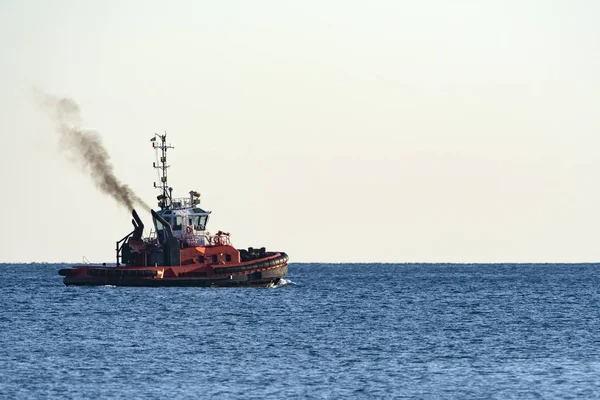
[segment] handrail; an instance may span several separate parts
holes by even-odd
[[[189,246],[231,246],[230,234],[225,232],[220,231],[216,234],[211,236],[209,232],[206,232],[202,235],[191,233],[182,233],[180,237],[181,241],[185,243]]]
[[[210,238],[204,235],[199,235],[195,234],[191,233],[193,234],[182,234],[181,239],[189,246],[205,246],[209,244],[210,242]]]
[[[230,234],[226,232],[218,231],[218,233],[211,238],[212,244],[215,246],[219,246],[223,245],[226,246],[230,246],[231,244],[230,238]]]
[[[120,259],[122,259],[122,257],[120,254],[121,251],[124,243],[126,239],[127,239],[134,234],[135,230],[128,234],[120,240],[116,242],[116,267],[120,266]]]

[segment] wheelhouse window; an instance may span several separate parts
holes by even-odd
[[[174,230],[181,230],[182,228],[183,217],[178,215],[176,216],[175,217],[173,227]]]
[[[165,228],[163,224],[160,220],[156,219],[153,221],[155,222],[155,226],[157,231],[161,231],[162,232]]]
[[[157,236],[161,244],[164,243],[167,237],[167,227],[158,219],[154,218],[154,220]]]
[[[193,219],[193,223],[195,231],[196,230],[201,230],[201,231],[205,230],[205,228],[207,220],[207,216],[205,215],[196,215],[192,217]]]

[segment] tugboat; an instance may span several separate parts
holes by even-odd
[[[188,198],[172,198],[172,188],[167,185],[167,150],[174,148],[166,143],[166,135],[156,134],[151,140],[159,161],[153,167],[159,170],[160,182],[153,185],[162,192],[157,196],[159,211],[151,210],[154,228],[148,237],[143,237],[144,225],[136,211],[132,210],[133,231],[116,243],[116,267],[101,265],[82,265],[59,270],[59,275],[64,276],[64,285],[162,286],[243,287],[261,287],[276,286],[288,271],[288,257],[284,252],[268,251],[264,248],[237,249],[232,246],[229,233],[220,231],[212,236],[206,229],[211,212],[200,208],[200,193],[191,190]]]

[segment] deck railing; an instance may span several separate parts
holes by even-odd
[[[231,245],[230,237],[229,233],[219,231],[216,235],[210,235],[207,231],[202,235],[195,234],[191,233],[190,234],[182,233],[181,240],[189,246],[206,246]]]

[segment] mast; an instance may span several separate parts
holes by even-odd
[[[157,197],[158,205],[162,210],[167,209],[172,205],[172,188],[168,187],[167,178],[167,170],[170,166],[167,163],[167,159],[166,155],[168,149],[173,149],[174,147],[166,144],[166,131],[164,135],[155,134],[155,136],[151,139],[153,148],[156,150],[157,156],[158,166],[156,161],[153,163],[153,167],[158,170],[160,180],[158,185],[154,181],[154,187],[160,190],[161,194]],[[157,145],[157,137],[161,141]],[[160,158],[158,158],[158,154],[160,151]]]

